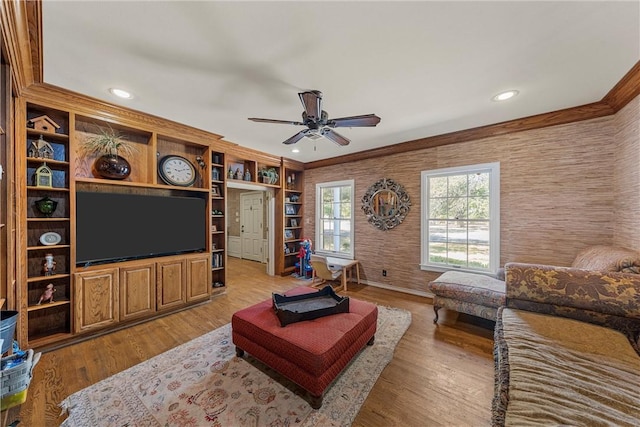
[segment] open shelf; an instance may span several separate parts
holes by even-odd
[[[39,305],[32,305],[27,308],[28,312],[40,310],[53,308],[59,306],[65,305],[69,305],[71,303],[70,300],[59,300],[61,301],[56,301]]]
[[[281,180],[283,188],[279,199],[281,203],[280,208],[282,212],[282,230],[275,233],[281,238],[281,252],[276,255],[279,274],[284,275],[293,273],[296,269],[296,265],[299,261],[298,257],[304,237],[304,227],[303,223],[304,213],[304,207],[302,199],[303,193],[302,191],[303,187],[304,170],[303,165],[293,162],[284,162],[283,164]]]
[[[210,200],[211,204],[210,227],[211,251],[211,291],[214,296],[225,291],[227,281],[226,272],[227,257],[226,246],[227,248],[226,217],[225,215],[227,210],[226,201],[227,190],[226,183],[229,179],[227,172],[226,173],[227,154],[215,150],[211,152],[210,181],[211,191]],[[216,287],[216,283],[225,285]]]

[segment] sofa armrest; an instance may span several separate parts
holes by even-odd
[[[569,267],[516,263],[507,263],[505,267],[506,275],[506,307],[562,316],[618,329],[637,342],[640,331],[640,275],[624,273],[588,270]]]

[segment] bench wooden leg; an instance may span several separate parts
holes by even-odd
[[[244,350],[236,346],[236,356],[239,357],[243,357],[244,355]]]
[[[441,308],[438,306],[434,305],[434,309],[435,317],[433,321],[434,324],[437,324],[439,318],[438,314],[438,310]]]

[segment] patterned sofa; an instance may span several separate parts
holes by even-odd
[[[495,364],[495,392],[492,411],[492,426],[548,425],[601,425],[640,426],[640,273],[640,254],[627,249],[598,246],[586,250],[578,256],[571,267],[510,263],[506,264],[506,305],[498,310],[495,332],[494,352]]]

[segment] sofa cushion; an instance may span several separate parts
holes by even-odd
[[[640,413],[637,406],[640,401],[640,359],[624,335],[611,329],[575,320],[507,308],[503,308],[499,312],[495,335],[496,351],[496,392],[493,409],[493,425],[640,425]]]
[[[612,246],[598,245],[586,248],[577,255],[572,264],[572,267],[582,269],[603,271],[620,272],[640,274],[640,253],[630,249]]]
[[[479,304],[490,307],[498,307],[505,304],[505,282],[482,274],[469,273],[454,271],[447,271],[440,276],[435,280],[429,283],[428,287],[436,296],[471,303]]]

